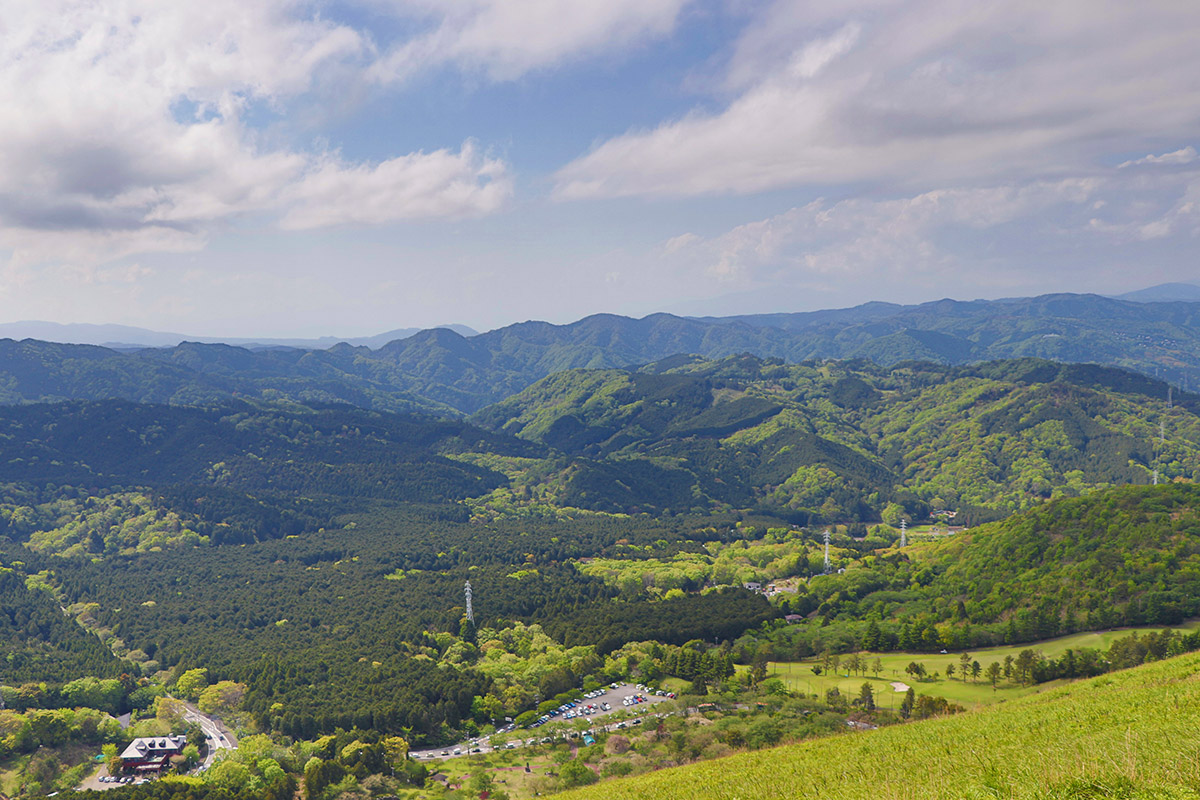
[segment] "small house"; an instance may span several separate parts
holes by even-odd
[[[174,756],[181,755],[187,743],[186,737],[180,736],[146,737],[134,739],[120,755],[122,770],[144,773],[162,771],[170,766],[170,759]]]

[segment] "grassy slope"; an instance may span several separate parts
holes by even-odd
[[[821,798],[986,798],[1200,797],[1193,788],[1200,785],[1200,654],[1191,654],[1131,670],[1062,686],[968,714],[827,739],[813,740],[611,782],[563,795],[564,799],[649,800]]]
[[[801,662],[772,662],[769,666],[769,677],[780,678],[790,690],[824,696],[826,689],[837,687],[844,696],[857,697],[864,681],[872,684],[878,703],[885,708],[897,708],[903,696],[892,689],[891,682],[902,682],[914,687],[918,693],[938,695],[968,707],[987,705],[1046,690],[1049,685],[1033,686],[1019,686],[1002,679],[995,692],[983,674],[964,683],[957,675],[960,651],[945,654],[915,653],[894,653],[866,654],[867,660],[873,662],[877,656],[883,665],[878,678],[870,670],[866,677],[859,675],[846,676],[843,669],[835,677],[825,673],[815,676],[810,667],[820,659],[811,659]],[[985,668],[993,661],[1002,663],[1006,656],[1016,657],[1022,650],[1033,649],[1050,658],[1057,658],[1069,649],[1079,650],[1084,648],[1107,649],[1115,639],[1126,637],[1135,631],[1141,633],[1156,632],[1162,628],[1147,627],[1080,633],[1036,643],[972,650],[969,654]],[[903,671],[913,661],[925,664],[928,671],[941,673],[938,680],[916,682]],[[952,681],[945,678],[945,666],[954,663],[956,674]],[[1191,631],[1200,625],[1200,621],[1190,621],[1176,629]]]

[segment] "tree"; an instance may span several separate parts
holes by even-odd
[[[206,713],[221,712],[228,712],[237,710],[246,694],[248,686],[232,681],[222,681],[204,689],[200,694],[197,706]]]
[[[900,716],[905,719],[910,718],[915,704],[915,693],[914,689],[910,687],[907,691],[900,707]]]
[[[868,651],[877,651],[881,649],[882,641],[882,633],[876,620],[873,617],[870,621],[861,641],[861,649]]]
[[[978,660],[972,662],[970,670],[972,677],[973,681],[977,681],[979,677],[982,670],[982,666]]]
[[[192,701],[197,700],[201,691],[209,685],[206,668],[196,668],[184,672],[176,682],[175,689],[176,693]]]
[[[992,661],[986,669],[986,675],[993,688],[994,692],[996,690],[998,681],[1002,673],[1002,668],[998,662]]]
[[[953,662],[947,665],[946,671],[946,675],[948,680],[952,679],[955,671],[955,666]]]
[[[167,696],[157,698],[156,705],[156,718],[170,726],[173,730],[177,728],[181,730],[184,723],[184,715],[186,711],[186,706],[184,702]]]
[[[407,740],[398,736],[391,736],[383,739],[382,744],[387,760],[392,768],[392,774],[394,775],[396,766],[402,764],[407,758],[409,750],[409,744]]]
[[[120,773],[122,767],[122,763],[119,754],[119,750],[116,745],[111,743],[102,745],[102,752],[105,758],[105,763],[108,774],[114,776]]]
[[[581,759],[575,758],[564,763],[560,771],[560,778],[565,788],[572,788],[591,784],[597,782],[599,778]]]
[[[1031,685],[1034,681],[1034,668],[1037,662],[1037,655],[1032,649],[1025,649],[1019,654],[1013,666],[1013,671],[1019,683],[1026,685]]]
[[[860,689],[859,701],[864,710],[871,711],[875,710],[876,706],[873,690],[869,682],[864,682]]]
[[[490,796],[494,781],[493,777],[490,771],[484,767],[480,767],[473,772],[469,784],[469,788],[472,794],[477,797]]]
[[[962,680],[965,682],[970,669],[971,656],[965,652],[960,655],[959,663],[960,661],[959,673],[962,677]]]
[[[757,654],[752,662],[749,673],[750,686],[755,687],[766,677],[767,667],[767,660],[765,655]]]

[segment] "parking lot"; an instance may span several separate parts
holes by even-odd
[[[652,690],[629,684],[618,684],[615,688],[611,686],[587,695],[570,706],[562,707],[528,729],[518,729],[508,726],[497,731],[497,735],[507,735],[510,739],[504,746],[505,750],[537,744],[550,733],[543,726],[556,722],[573,722],[577,720],[595,720],[599,723],[598,730],[609,730],[627,726],[625,722],[606,724],[602,720],[619,711],[626,711],[637,715],[643,709],[650,715],[652,706],[670,699],[666,693],[656,694]],[[487,736],[441,748],[425,748],[411,752],[412,757],[419,760],[432,760],[455,757],[472,753],[486,753],[494,751]],[[634,703],[630,698],[638,698]]]

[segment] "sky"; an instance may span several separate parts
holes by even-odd
[[[1170,281],[1200,282],[1200,3],[1183,0],[838,0],[340,0],[7,0],[0,21],[0,319],[125,324],[206,336],[354,336],[455,322],[483,330],[533,318],[563,323],[594,313],[724,314],[814,310],[880,300],[896,302],[1024,296],[1061,291],[1118,293]]]

